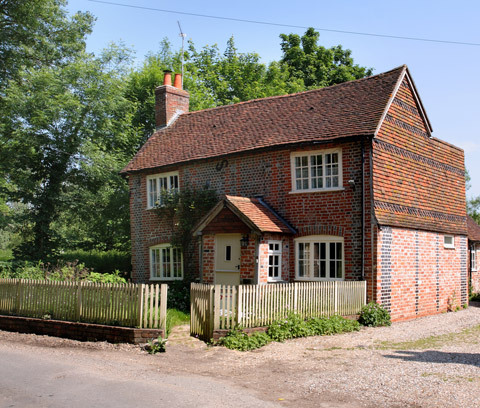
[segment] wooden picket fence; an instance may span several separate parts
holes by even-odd
[[[191,334],[206,340],[211,340],[214,330],[231,329],[238,325],[244,328],[250,328],[270,325],[274,321],[284,317],[289,312],[294,312],[305,318],[338,315],[354,315],[359,313],[361,308],[366,304],[366,281],[334,281],[330,282],[302,282],[261,285],[240,285],[236,286],[222,285],[214,285],[191,283]]]
[[[166,329],[167,297],[167,285],[123,284],[107,284],[83,282],[66,282],[15,279],[0,279],[0,314],[53,319],[60,320],[144,328]]]

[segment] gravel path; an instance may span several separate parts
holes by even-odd
[[[480,407],[480,303],[465,310],[399,323],[383,328],[364,328],[359,332],[340,335],[298,339],[280,343],[272,343],[261,349],[250,352],[238,352],[219,347],[207,347],[204,343],[187,336],[188,327],[176,328],[170,338],[166,353],[150,356],[136,346],[101,343],[85,343],[49,337],[0,332],[0,354],[3,347],[35,352],[73,355],[80,363],[93,355],[98,364],[121,365],[122,376],[137,375],[139,369],[146,376],[149,370],[181,375],[204,376],[239,387],[265,401],[276,402],[278,406],[331,407]]]

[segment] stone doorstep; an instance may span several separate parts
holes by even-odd
[[[113,343],[129,343],[136,344],[145,343],[147,339],[157,338],[160,337],[164,338],[164,332],[160,329],[144,329],[86,323],[82,322],[74,322],[54,320],[48,320],[26,317],[0,315],[0,330],[12,331],[16,332],[33,334],[46,335],[84,341],[105,341]]]

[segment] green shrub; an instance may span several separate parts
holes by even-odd
[[[119,284],[127,283],[127,282],[125,278],[121,276],[121,272],[117,270],[112,273],[103,273],[103,274],[96,272],[90,272],[88,276],[87,276],[85,280],[92,282],[104,283]]]
[[[113,273],[118,270],[124,273],[126,277],[129,277],[132,269],[131,262],[131,253],[116,250],[104,251],[91,251],[77,250],[75,251],[68,251],[60,255],[59,258],[65,262],[73,262],[77,260],[78,262],[83,264],[88,268],[102,274],[107,273]]]
[[[329,318],[312,318],[307,320],[307,324],[314,335],[329,335],[346,332],[350,332],[359,330],[360,326],[359,322],[355,320],[349,320],[337,315]]]
[[[267,331],[268,334],[272,340],[280,342],[293,338],[310,336],[314,334],[311,330],[306,321],[304,320],[298,315],[294,313],[288,313],[284,319],[280,319],[273,322],[269,327]]]
[[[470,301],[473,301],[480,302],[480,293],[472,293],[470,296]]]
[[[236,328],[229,331],[226,336],[220,339],[219,344],[233,350],[247,351],[259,348],[269,343],[271,339],[267,333],[258,331],[253,333],[250,336],[246,333],[242,332],[240,328]]]
[[[0,250],[0,263],[5,262],[11,261],[12,257],[13,257],[12,252],[11,250],[1,249]]]
[[[168,288],[167,309],[176,309],[186,313],[190,313],[190,282],[187,280],[180,280],[168,283]]]
[[[370,303],[362,307],[360,314],[359,323],[365,326],[377,327],[380,326],[391,326],[391,318],[389,312],[379,304],[370,301]]]

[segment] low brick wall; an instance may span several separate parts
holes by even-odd
[[[164,336],[163,330],[155,329],[143,329],[85,323],[53,320],[47,320],[14,316],[6,316],[0,315],[0,330],[45,335],[84,341],[106,341],[112,343],[130,343],[135,344],[144,343],[148,340]]]

